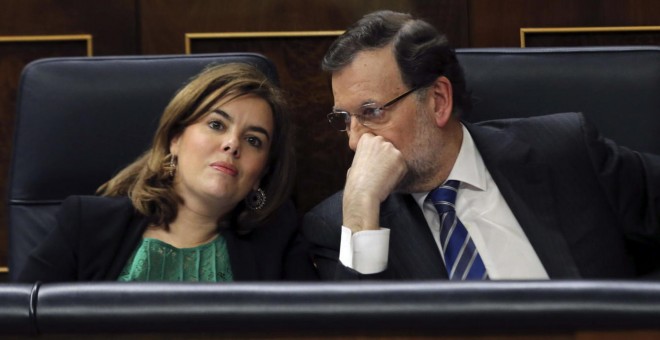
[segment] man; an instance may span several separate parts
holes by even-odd
[[[427,23],[402,13],[381,11],[366,15],[333,43],[323,61],[323,69],[331,73],[334,105],[329,121],[348,133],[349,147],[356,152],[343,190],[324,201],[304,216],[304,233],[313,245],[316,265],[323,279],[499,279],[626,278],[649,274],[660,267],[660,157],[629,151],[601,138],[580,114],[569,113],[524,119],[512,119],[479,124],[461,123],[460,114],[469,108],[469,100],[460,66],[446,39]]]

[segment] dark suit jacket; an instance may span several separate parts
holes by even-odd
[[[648,273],[660,267],[660,157],[638,153],[616,145],[600,136],[581,114],[567,113],[530,118],[501,120],[474,124],[465,123],[491,175],[538,255],[550,278],[626,278]],[[314,258],[323,279],[379,278],[392,279],[441,279],[447,277],[441,256],[421,210],[410,194],[393,194],[381,204],[380,221],[382,227],[390,228],[390,248],[387,270],[374,275],[362,275],[341,265],[338,258],[342,220],[342,193],[338,192],[314,208],[304,218],[303,232],[313,245]]]
[[[147,218],[136,212],[128,197],[71,196],[65,200],[57,216],[57,225],[45,241],[31,254],[18,278],[22,282],[34,282],[91,281],[116,280],[140,241],[148,222]],[[236,281],[289,279],[294,280],[312,279],[317,277],[310,258],[306,244],[298,232],[296,220],[297,216],[291,203],[287,203],[278,213],[272,223],[261,226],[246,236],[240,236],[232,230],[221,230],[222,236],[226,238],[233,276]]]

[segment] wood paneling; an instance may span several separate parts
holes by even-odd
[[[210,0],[141,0],[139,4],[142,52],[146,54],[168,54],[184,52],[184,34],[194,32],[230,32],[343,30],[366,13],[381,9],[388,9],[411,13],[425,18],[445,32],[456,45],[464,47],[467,43],[467,3],[462,0],[384,0],[362,1],[329,0],[243,1],[230,2]]]
[[[0,5],[0,36],[23,35],[52,35],[75,34],[92,34],[95,45],[95,55],[105,55],[134,54],[139,52],[138,48],[135,0],[117,0],[100,2],[79,0],[1,0]]]
[[[541,1],[517,0],[469,0],[470,22],[469,26],[470,46],[475,47],[520,47],[519,29],[527,27],[581,27],[610,26],[656,26],[660,24],[660,2],[653,0],[545,0]],[[630,35],[615,37],[608,37],[593,35],[555,36],[555,41],[551,41],[549,36],[544,38],[543,44],[547,46],[570,45],[578,44],[583,45],[595,45],[612,42],[628,44],[629,40],[642,39],[639,41],[655,41]],[[541,44],[537,41],[537,47]]]
[[[660,45],[660,26],[626,26],[622,27],[583,27],[561,28],[541,28],[537,29],[525,28],[521,29],[521,47],[540,47],[563,46],[583,46],[587,45],[591,46],[634,45]]]

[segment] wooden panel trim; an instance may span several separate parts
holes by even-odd
[[[17,36],[0,36],[0,43],[7,42],[35,42],[58,41],[86,41],[87,56],[90,57],[93,55],[93,39],[92,35],[88,34],[80,34],[78,35],[39,35]]]
[[[613,26],[609,27],[564,27],[542,28],[520,28],[520,47],[526,47],[526,35],[529,34],[563,33],[578,33],[601,32],[637,32],[660,31],[660,26]]]
[[[199,33],[185,33],[185,54],[191,54],[191,41],[197,39],[228,39],[251,38],[288,38],[311,37],[317,37],[338,36],[345,32],[342,30],[335,31],[276,31],[268,32],[270,31],[258,32],[221,32]]]

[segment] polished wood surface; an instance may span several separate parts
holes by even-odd
[[[653,0],[542,0],[531,1],[525,0],[469,0],[470,23],[469,27],[470,47],[520,47],[519,29],[527,27],[586,27],[609,26],[656,26],[660,24],[660,2]],[[547,37],[541,42],[536,42],[534,46],[561,46],[615,44],[621,44],[625,45],[634,44],[638,41],[645,41],[658,43],[657,40],[638,40],[636,35],[621,36],[583,35],[568,35]]]
[[[221,32],[307,31],[342,30],[368,12],[380,9],[388,9],[412,13],[423,17],[440,29],[446,31],[451,40],[462,46],[467,45],[467,2],[459,0],[383,0],[367,1],[317,0],[303,0],[244,2],[232,2],[208,0],[173,1],[149,0],[140,0],[139,5],[142,53],[147,54],[184,53],[184,33]]]
[[[573,27],[551,28],[531,29],[521,28],[521,47],[583,46],[587,45],[592,46],[635,45],[660,45],[660,26],[619,26],[615,27]]]
[[[433,336],[408,334],[410,335],[375,335],[371,334],[359,335],[339,335],[335,336],[316,334],[309,335],[271,334],[195,334],[181,333],[179,334],[84,334],[84,339],[114,339],[118,340],[129,339],[156,340],[178,340],[182,338],[196,340],[229,339],[260,339],[275,340],[296,339],[301,340],[305,339],[324,340],[423,340],[439,339],[437,340],[576,340],[581,339],[574,335],[498,335],[472,336],[449,336],[443,335]],[[81,336],[78,334],[46,334],[38,336],[41,339],[64,340],[74,339]],[[637,340],[658,339],[656,338],[634,338],[625,338],[628,340]],[[15,339],[34,338],[33,336],[25,336],[23,337],[15,337]]]

